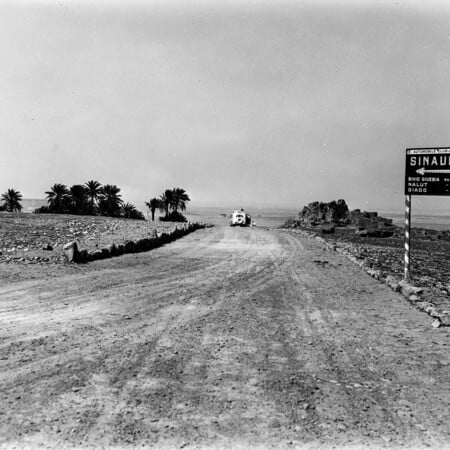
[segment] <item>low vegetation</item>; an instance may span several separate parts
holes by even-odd
[[[124,203],[121,197],[120,188],[115,185],[111,185],[107,184],[102,186],[98,181],[92,180],[83,185],[80,184],[74,185],[69,188],[66,185],[58,183],[54,184],[46,194],[48,205],[36,209],[34,213],[76,214],[74,215],[99,215],[111,217],[120,217],[134,219],[145,220],[144,215],[132,203]]]
[[[153,222],[155,218],[155,212],[157,209],[165,215],[159,217],[159,221],[182,222],[186,222],[187,220],[185,216],[179,211],[185,211],[187,203],[191,200],[185,190],[181,188],[166,189],[163,194],[158,198],[155,197],[146,202],[146,206],[149,208]]]
[[[58,214],[90,215],[145,220],[143,213],[136,208],[132,203],[122,201],[120,188],[115,185],[106,184],[102,186],[98,181],[91,180],[84,184],[77,184],[70,187],[60,183],[55,183],[46,193],[47,205],[38,208],[33,211],[39,214],[51,213]],[[151,220],[155,221],[155,213],[158,209],[163,215],[159,216],[159,221],[174,222],[187,222],[186,218],[182,213],[190,199],[185,190],[181,188],[165,189],[163,194],[158,197],[151,198],[146,204],[151,214]],[[8,189],[1,197],[0,211],[17,212],[22,211],[22,193],[13,189]]]

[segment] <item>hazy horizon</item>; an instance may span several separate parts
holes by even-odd
[[[298,208],[283,207],[266,205],[242,204],[243,205],[231,204],[215,204],[192,202],[187,203],[186,213],[191,214],[203,210],[213,210],[219,213],[230,213],[233,209],[238,209],[242,207],[247,211],[254,213],[259,213],[261,212],[274,214],[279,213],[284,216],[292,216],[298,214],[306,204]],[[387,214],[390,216],[403,217],[405,211],[401,208],[389,210],[390,209],[359,208],[358,205],[349,204],[349,210],[360,209],[367,211],[376,211],[379,215]],[[438,209],[432,210],[412,208],[412,216],[437,216],[450,218],[450,212],[443,209]],[[24,208],[24,212],[33,212],[36,207],[48,204],[45,198],[25,198],[21,201]],[[144,201],[137,201],[134,206],[145,214],[150,213]],[[124,199],[125,202],[130,199]],[[450,228],[450,220],[449,225]]]
[[[0,128],[1,193],[12,187],[28,198],[42,198],[53,183],[78,184],[94,179],[104,184],[118,184],[124,199],[138,205],[174,186],[185,188],[194,205],[253,206],[300,210],[306,203],[344,198],[352,208],[383,211],[401,211],[404,204],[403,186],[406,148],[450,146],[448,135],[450,88],[450,5],[442,1],[250,1],[136,1],[132,3],[105,0],[61,2],[37,1],[7,1],[0,3]],[[414,197],[413,211],[450,211],[450,199],[443,197]]]

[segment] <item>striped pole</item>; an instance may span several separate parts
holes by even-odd
[[[410,278],[410,242],[411,220],[411,195],[407,195],[405,198],[405,234],[404,245],[405,249],[404,262],[404,280],[409,282]]]

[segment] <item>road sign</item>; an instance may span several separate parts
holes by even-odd
[[[405,195],[442,195],[440,196],[450,195],[450,148],[419,148],[417,149],[406,149],[406,156],[405,185]]]

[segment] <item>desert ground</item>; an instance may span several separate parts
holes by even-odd
[[[450,447],[450,327],[432,328],[430,317],[414,308],[399,294],[370,277],[338,253],[326,251],[312,238],[261,228],[234,228],[218,226],[196,232],[156,250],[78,265],[0,263],[0,447],[166,448],[325,448],[330,447],[411,448]]]

